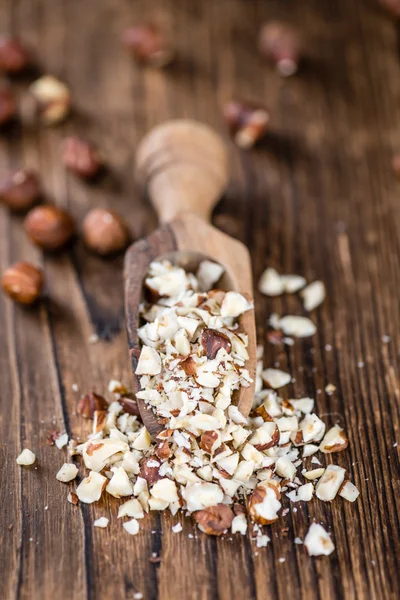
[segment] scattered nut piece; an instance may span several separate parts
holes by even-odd
[[[125,249],[129,243],[130,237],[129,231],[123,219],[114,211],[101,208],[94,208],[87,213],[82,225],[82,231],[84,242],[88,248],[102,256],[105,256],[119,252]]]
[[[279,74],[285,77],[291,76],[297,72],[299,63],[301,58],[302,46],[299,34],[296,29],[285,23],[276,21],[272,21],[262,26],[259,36],[259,50],[262,56],[274,64]]]
[[[123,33],[122,40],[124,47],[133,55],[137,62],[146,65],[156,68],[161,68],[166,66],[171,63],[174,57],[174,51],[166,33],[158,26],[154,23],[148,23],[127,28]]]
[[[223,109],[223,113],[229,127],[233,134],[235,143],[241,148],[248,149],[254,146],[254,144],[264,136],[267,130],[270,119],[270,114],[265,108],[253,105],[246,102],[236,101],[232,101],[224,105]]]
[[[98,174],[102,167],[102,162],[98,153],[90,143],[76,136],[70,136],[64,140],[62,152],[63,156],[63,162],[67,169],[80,177],[88,179],[92,178]]]
[[[321,500],[326,501],[330,501],[334,499],[338,492],[344,480],[346,470],[336,465],[330,464],[326,469],[323,475],[319,481],[316,487],[316,496]]]
[[[139,519],[144,517],[144,512],[142,507],[140,503],[136,498],[132,498],[120,506],[118,513],[118,518],[125,517],[125,516],[130,517],[134,517],[135,519]]]
[[[30,62],[28,52],[17,39],[7,36],[0,36],[0,71],[9,74],[16,74],[26,69]]]
[[[106,528],[107,527],[109,523],[109,519],[105,517],[101,517],[97,519],[96,519],[93,524],[94,524],[94,527],[102,528]]]
[[[358,497],[360,493],[356,486],[354,484],[349,481],[348,481],[344,483],[339,492],[339,495],[345,499],[350,502],[354,502]]]
[[[4,125],[10,121],[15,117],[17,110],[16,102],[13,94],[9,86],[0,83],[0,126]]]
[[[336,390],[336,386],[330,383],[325,387],[326,394],[327,393],[329,395],[333,394]]]
[[[17,302],[27,305],[33,304],[40,296],[44,283],[44,279],[42,270],[27,262],[18,262],[6,269],[3,274],[1,282],[4,292]]]
[[[305,317],[288,315],[280,319],[279,324],[284,334],[295,337],[308,337],[314,335],[316,331],[316,327],[312,321],[309,318]]]
[[[35,454],[29,449],[24,449],[19,455],[16,460],[17,464],[21,466],[29,466],[35,463],[36,458]]]
[[[24,222],[25,231],[32,242],[44,250],[51,251],[55,251],[60,249],[66,245],[71,239],[75,231],[75,224],[73,218],[64,210],[54,206],[46,205],[34,207],[27,215]]]
[[[241,293],[235,292],[230,291],[225,294],[221,307],[220,313],[222,318],[229,317],[235,318],[239,316],[245,312],[254,308],[253,303],[247,300]]]
[[[133,485],[128,476],[125,470],[121,467],[112,467],[111,470],[113,474],[112,478],[106,487],[106,491],[111,495],[117,498],[125,496],[129,496],[133,494]]]
[[[273,389],[277,389],[286,385],[291,382],[291,375],[281,370],[277,369],[268,368],[262,372],[262,377],[265,382]]]
[[[230,507],[221,503],[196,512],[193,515],[194,520],[196,521],[199,529],[209,535],[219,536],[227,532],[227,531],[231,526],[234,518],[234,514]]]
[[[93,419],[96,411],[100,411],[107,410],[108,404],[104,397],[93,392],[91,392],[81,397],[77,405],[77,414],[82,417],[88,419]]]
[[[263,273],[260,279],[259,284],[259,291],[264,294],[270,296],[277,296],[282,294],[284,290],[284,287],[282,279],[275,269],[271,268],[267,268]]]
[[[247,520],[245,514],[239,514],[234,517],[232,521],[231,528],[232,534],[239,533],[243,535],[245,535],[247,531],[248,523],[247,525]]]
[[[180,533],[182,530],[183,529],[181,523],[178,523],[171,527],[173,533]]]
[[[66,483],[71,481],[76,478],[76,477],[78,473],[78,469],[75,464],[71,463],[64,463],[62,467],[59,470],[56,475],[56,479],[61,482]]]
[[[348,445],[348,439],[343,429],[336,425],[329,430],[325,435],[320,445],[320,450],[324,453],[329,453],[338,452],[346,449]]]
[[[139,526],[140,528],[138,521],[134,518],[129,521],[124,523],[123,524],[124,529],[131,535],[136,535],[139,531]]]
[[[35,172],[24,169],[22,169],[13,173],[4,180],[0,182],[0,199],[5,202],[10,209],[14,211],[25,211],[31,208],[38,200],[41,194],[41,190],[38,177]]]
[[[58,449],[61,449],[68,444],[68,440],[69,440],[67,432],[62,434],[58,435],[55,440],[55,444]]]
[[[100,499],[102,493],[108,482],[108,479],[99,473],[94,471],[90,471],[89,475],[81,481],[76,490],[76,494],[81,502],[86,503],[92,503]]]
[[[203,260],[200,264],[196,274],[196,277],[198,281],[200,291],[207,291],[213,288],[213,287],[219,280],[224,272],[224,267],[217,263],[207,260]]]
[[[303,299],[304,305],[305,310],[309,311],[309,312],[313,310],[323,303],[326,295],[325,286],[322,281],[314,281],[314,282],[306,286],[300,293]]]
[[[325,471],[325,469],[323,468],[318,468],[310,471],[304,472],[303,475],[306,479],[310,480],[314,480],[320,478],[323,474]]]
[[[278,512],[281,508],[280,497],[280,487],[278,482],[271,480],[257,486],[250,497],[248,503],[248,508],[251,518],[257,523],[264,525],[274,522],[278,517]]]
[[[68,496],[67,497],[68,502],[74,505],[76,505],[79,503],[79,499],[76,493],[74,492],[69,492]]]
[[[69,89],[65,84],[52,75],[44,75],[31,84],[30,89],[32,95],[36,102],[36,106],[38,114],[42,122],[46,125],[54,125],[64,120],[68,115],[70,111],[70,104],[71,102]]]
[[[304,540],[304,544],[310,556],[330,555],[334,551],[335,547],[329,535],[322,526],[316,523],[312,523],[306,535]]]

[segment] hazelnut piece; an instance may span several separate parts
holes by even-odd
[[[108,408],[108,404],[104,397],[93,392],[85,395],[81,397],[77,405],[77,414],[87,419],[93,419],[96,411],[106,411]]]
[[[16,114],[16,103],[13,95],[9,87],[3,84],[0,88],[0,126],[4,125],[12,119]]]
[[[63,162],[67,169],[79,176],[87,179],[94,177],[100,170],[102,166],[100,158],[94,147],[86,141],[76,136],[71,136],[66,138],[63,145]]]
[[[110,210],[99,208],[93,208],[86,216],[83,222],[82,229],[84,241],[88,248],[101,255],[109,255],[125,249],[129,242],[129,231],[123,219],[115,212]]]
[[[143,64],[158,68],[164,67],[170,63],[174,57],[174,53],[170,42],[167,38],[166,33],[154,23],[148,23],[127,28],[123,33],[122,38],[122,42],[127,50],[132,53],[137,62]]]
[[[5,270],[2,277],[2,285],[4,292],[17,302],[27,305],[31,304],[39,297],[43,287],[44,279],[42,270],[27,262],[18,262]]]
[[[0,36],[0,71],[10,74],[14,74],[22,71],[29,65],[29,57],[26,50],[17,39],[6,36]]]
[[[136,400],[127,397],[121,396],[123,397],[118,398],[118,402],[122,407],[124,411],[125,412],[129,414],[140,418],[140,413],[138,405]]]
[[[269,112],[263,107],[239,101],[232,101],[224,105],[223,112],[225,119],[233,135],[235,143],[241,148],[246,149],[253,147],[255,143],[265,135],[269,123],[270,117]]]
[[[147,481],[148,485],[152,485],[163,477],[159,473],[160,464],[157,466],[154,458],[150,457],[149,458],[145,458],[140,461],[140,476]]]
[[[297,72],[302,50],[300,37],[297,30],[288,24],[276,21],[272,21],[264,25],[261,29],[259,36],[259,50],[262,56],[274,64],[279,74],[285,77],[293,75]]]
[[[11,209],[17,211],[24,211],[30,209],[38,200],[41,194],[41,191],[38,176],[32,171],[22,169],[13,173],[7,178],[0,182],[0,199],[4,201],[9,207]]]
[[[30,87],[31,93],[36,103],[37,111],[42,122],[46,125],[54,125],[64,120],[69,113],[71,100],[69,90],[67,86],[52,75],[44,75],[34,82]]]
[[[25,231],[30,239],[37,245],[43,249],[52,251],[60,249],[68,243],[74,234],[75,226],[73,218],[64,210],[54,206],[46,205],[33,208],[27,215],[24,222]]]
[[[193,517],[201,531],[209,535],[220,536],[224,534],[231,526],[234,516],[234,514],[230,507],[221,503],[193,513]]]
[[[227,335],[223,333],[213,329],[205,328],[202,333],[201,338],[201,343],[206,353],[207,358],[211,360],[215,358],[218,352],[221,348],[225,349],[228,354],[231,350],[231,343]]]

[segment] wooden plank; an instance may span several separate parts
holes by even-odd
[[[84,5],[77,0],[21,0],[0,3],[0,30],[11,27],[33,45],[43,69],[68,80],[74,97],[74,117],[54,130],[12,128],[0,136],[0,171],[23,163],[40,168],[47,193],[57,204],[67,206],[80,221],[91,205],[111,206],[125,215],[136,237],[147,233],[155,227],[155,216],[140,196],[133,179],[133,156],[138,139],[152,126],[170,117],[196,117],[216,127],[229,141],[220,117],[220,104],[234,96],[264,101],[272,110],[271,132],[255,151],[243,154],[229,143],[233,179],[214,222],[249,245],[256,281],[266,265],[325,281],[328,299],[314,316],[319,328],[316,338],[283,350],[266,345],[266,363],[278,362],[296,377],[290,396],[312,395],[327,423],[341,422],[350,436],[349,450],[333,459],[347,469],[362,493],[355,506],[338,499],[330,506],[314,500],[269,528],[270,546],[257,551],[250,536],[235,541],[206,539],[185,519],[181,536],[171,531],[177,517],[151,515],[137,537],[129,538],[116,521],[117,502],[108,498],[96,506],[75,508],[66,502],[67,489],[53,477],[66,457],[44,443],[49,428],[63,429],[82,440],[90,427],[74,414],[78,393],[71,389],[104,391],[110,378],[132,381],[123,322],[122,257],[105,262],[91,255],[78,243],[70,253],[44,258],[26,242],[19,219],[0,207],[0,268],[22,257],[44,264],[48,283],[48,300],[38,309],[26,312],[0,297],[0,372],[1,376],[0,459],[2,501],[0,559],[3,568],[0,595],[5,598],[49,598],[61,593],[66,598],[129,598],[141,591],[145,599],[286,598],[289,588],[293,598],[391,599],[399,596],[399,461],[395,443],[399,438],[399,329],[398,290],[400,286],[398,189],[390,170],[390,156],[399,147],[399,66],[395,25],[373,2],[272,1],[218,0],[214,2],[87,0]],[[180,57],[175,66],[161,72],[139,70],[120,48],[119,35],[124,26],[154,13],[164,13],[173,25]],[[300,76],[282,82],[256,55],[256,32],[263,19],[287,17],[300,25],[308,44],[309,59]],[[89,186],[64,173],[59,156],[61,138],[74,131],[88,136],[105,152],[110,171],[100,183]],[[337,550],[330,558],[311,560],[301,546],[293,546],[293,537],[304,535],[311,520],[323,521],[332,529]],[[297,297],[268,300],[257,292],[258,332],[263,338],[267,316],[273,311],[287,314],[301,311]],[[38,470],[16,468],[15,457],[24,444],[38,450]],[[113,518],[107,531],[93,529],[93,519],[103,515]],[[331,381],[338,389],[329,397],[323,390]],[[148,561],[153,551],[163,559],[157,565]],[[92,332],[101,336],[99,344],[88,344]],[[19,95],[25,92],[26,82],[16,84]]]

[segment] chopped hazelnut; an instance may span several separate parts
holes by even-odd
[[[87,419],[93,419],[96,411],[100,411],[107,410],[108,404],[104,397],[93,392],[92,392],[81,397],[77,405],[77,414]]]
[[[31,240],[42,249],[50,251],[55,251],[65,246],[71,239],[75,230],[75,226],[73,218],[64,210],[54,206],[46,205],[33,208],[27,215],[24,222],[25,231]]]
[[[140,476],[147,481],[148,485],[152,485],[160,479],[161,479],[161,475],[159,473],[160,464],[152,458],[144,458],[140,464]]]
[[[97,208],[93,208],[86,216],[82,225],[82,232],[84,241],[88,248],[97,253],[104,256],[116,253],[125,249],[129,242],[130,238],[129,231],[124,221],[116,212],[107,209]]]
[[[0,182],[0,199],[5,202],[10,209],[16,211],[24,211],[30,209],[38,200],[41,194],[41,190],[38,176],[32,171],[22,169],[12,174],[4,180]]]
[[[219,536],[224,534],[231,527],[234,516],[232,509],[226,505],[221,503],[193,513],[193,517],[201,531],[209,535]]]
[[[24,449],[19,455],[16,460],[17,464],[21,466],[29,466],[35,463],[36,458],[35,454],[29,449]]]
[[[330,501],[334,499],[338,492],[344,480],[346,470],[336,465],[330,464],[326,469],[324,473],[318,483],[316,487],[316,496],[321,500],[326,501]]]
[[[264,525],[265,524],[269,524],[277,520],[279,511],[281,507],[280,498],[280,487],[278,482],[271,480],[257,486],[250,497],[248,503],[248,509],[251,519],[257,523]]]
[[[72,463],[64,463],[57,473],[56,478],[58,480],[65,483],[69,482],[76,478],[76,477],[78,473],[78,468]]]
[[[296,29],[285,23],[272,21],[262,26],[259,36],[259,50],[262,56],[274,64],[279,74],[285,77],[293,75],[297,72],[302,50],[300,37]]]
[[[107,527],[109,523],[109,519],[105,517],[101,517],[97,519],[93,522],[94,527],[102,528],[106,528]]]
[[[221,332],[209,328],[205,328],[202,333],[201,339],[201,343],[205,351],[207,358],[211,360],[215,358],[219,350],[222,348],[229,354],[231,350],[231,343],[227,335]]]
[[[133,55],[137,62],[146,65],[157,68],[163,67],[167,65],[173,60],[174,54],[171,44],[164,31],[154,23],[133,26],[124,30],[122,37],[122,42],[126,49]]]
[[[4,292],[17,302],[28,305],[33,303],[40,296],[44,283],[44,279],[42,270],[27,262],[19,262],[7,268],[4,272],[1,281]]]
[[[140,417],[140,413],[137,402],[136,400],[123,396],[118,399],[119,404],[123,407],[124,412],[135,416]]]
[[[68,115],[70,111],[70,93],[67,86],[52,75],[44,75],[37,80],[30,86],[30,90],[36,103],[37,111],[42,122],[46,125],[54,125],[64,120]]]
[[[102,162],[95,148],[88,142],[76,136],[70,136],[64,140],[63,147],[63,162],[67,169],[81,177],[89,179],[97,175],[102,167]]]
[[[233,134],[235,143],[241,148],[246,149],[253,147],[255,143],[263,137],[267,130],[270,118],[269,112],[265,108],[247,103],[236,101],[232,101],[223,106],[223,113],[229,127]]]
[[[329,453],[338,452],[343,450],[347,448],[348,444],[348,439],[345,433],[342,428],[336,425],[329,430],[325,435],[321,442],[320,446],[320,450],[325,453]]]
[[[316,523],[312,523],[308,531],[304,540],[304,544],[310,556],[330,555],[334,551],[335,547],[329,535],[322,526]]]
[[[26,50],[23,46],[17,39],[7,36],[0,36],[0,71],[9,74],[14,74],[23,71],[29,65],[29,56]]]
[[[99,473],[92,470],[87,477],[83,479],[76,489],[76,493],[80,501],[84,503],[92,503],[100,499],[102,493],[108,482],[108,479]]]

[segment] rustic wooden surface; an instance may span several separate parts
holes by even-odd
[[[0,597],[6,599],[131,599],[140,591],[146,600],[193,599],[393,599],[399,597],[399,461],[395,443],[399,438],[399,393],[400,188],[390,170],[391,154],[400,148],[400,76],[396,25],[370,0],[213,0],[140,0],[0,0],[0,30],[14,30],[35,49],[40,66],[70,82],[76,113],[65,125],[49,130],[15,126],[0,134],[0,173],[23,164],[40,169],[48,196],[81,218],[90,206],[110,206],[125,214],[136,236],[147,234],[156,225],[155,215],[135,188],[132,165],[136,144],[149,128],[168,118],[190,116],[212,125],[227,138],[218,104],[234,96],[264,101],[272,110],[272,132],[258,149],[244,154],[230,145],[232,176],[230,187],[213,220],[220,228],[249,245],[256,279],[266,265],[326,281],[328,298],[314,316],[318,325],[317,335],[288,349],[266,346],[266,363],[277,361],[297,378],[290,393],[316,396],[318,413],[330,423],[340,421],[348,432],[351,446],[334,459],[350,472],[362,495],[354,506],[339,499],[328,505],[316,500],[301,506],[270,528],[271,544],[257,553],[251,539],[227,541],[188,536],[194,525],[183,520],[184,535],[172,534],[170,516],[151,515],[137,537],[128,537],[116,521],[116,501],[76,508],[66,502],[67,488],[53,477],[63,461],[62,453],[44,442],[49,429],[65,429],[77,439],[87,434],[87,425],[74,415],[78,394],[71,389],[104,391],[110,378],[132,381],[123,322],[122,257],[105,262],[87,253],[80,244],[60,256],[44,256],[27,242],[19,219],[0,206],[0,270],[13,261],[25,258],[44,265],[48,283],[48,299],[38,308],[26,311],[0,296],[0,478]],[[119,35],[124,26],[161,7],[175,28],[180,60],[164,72],[139,71],[120,48]],[[299,24],[309,44],[309,58],[300,75],[283,82],[256,56],[255,35],[261,20],[285,15]],[[104,150],[112,171],[102,182],[88,187],[65,173],[59,158],[59,142],[69,132],[84,132]],[[337,548],[332,556],[312,560],[292,539],[304,535],[313,518],[328,524]],[[300,311],[297,298],[267,299],[256,294],[260,337],[269,313]],[[38,453],[37,467],[20,469],[14,457],[26,446]],[[93,518],[104,515],[112,517],[108,530],[93,529]],[[323,392],[327,382],[338,386],[330,398]],[[163,559],[158,565],[148,562],[153,551]],[[102,338],[92,346],[87,339],[95,332]],[[19,81],[15,86],[22,96],[27,82]]]

